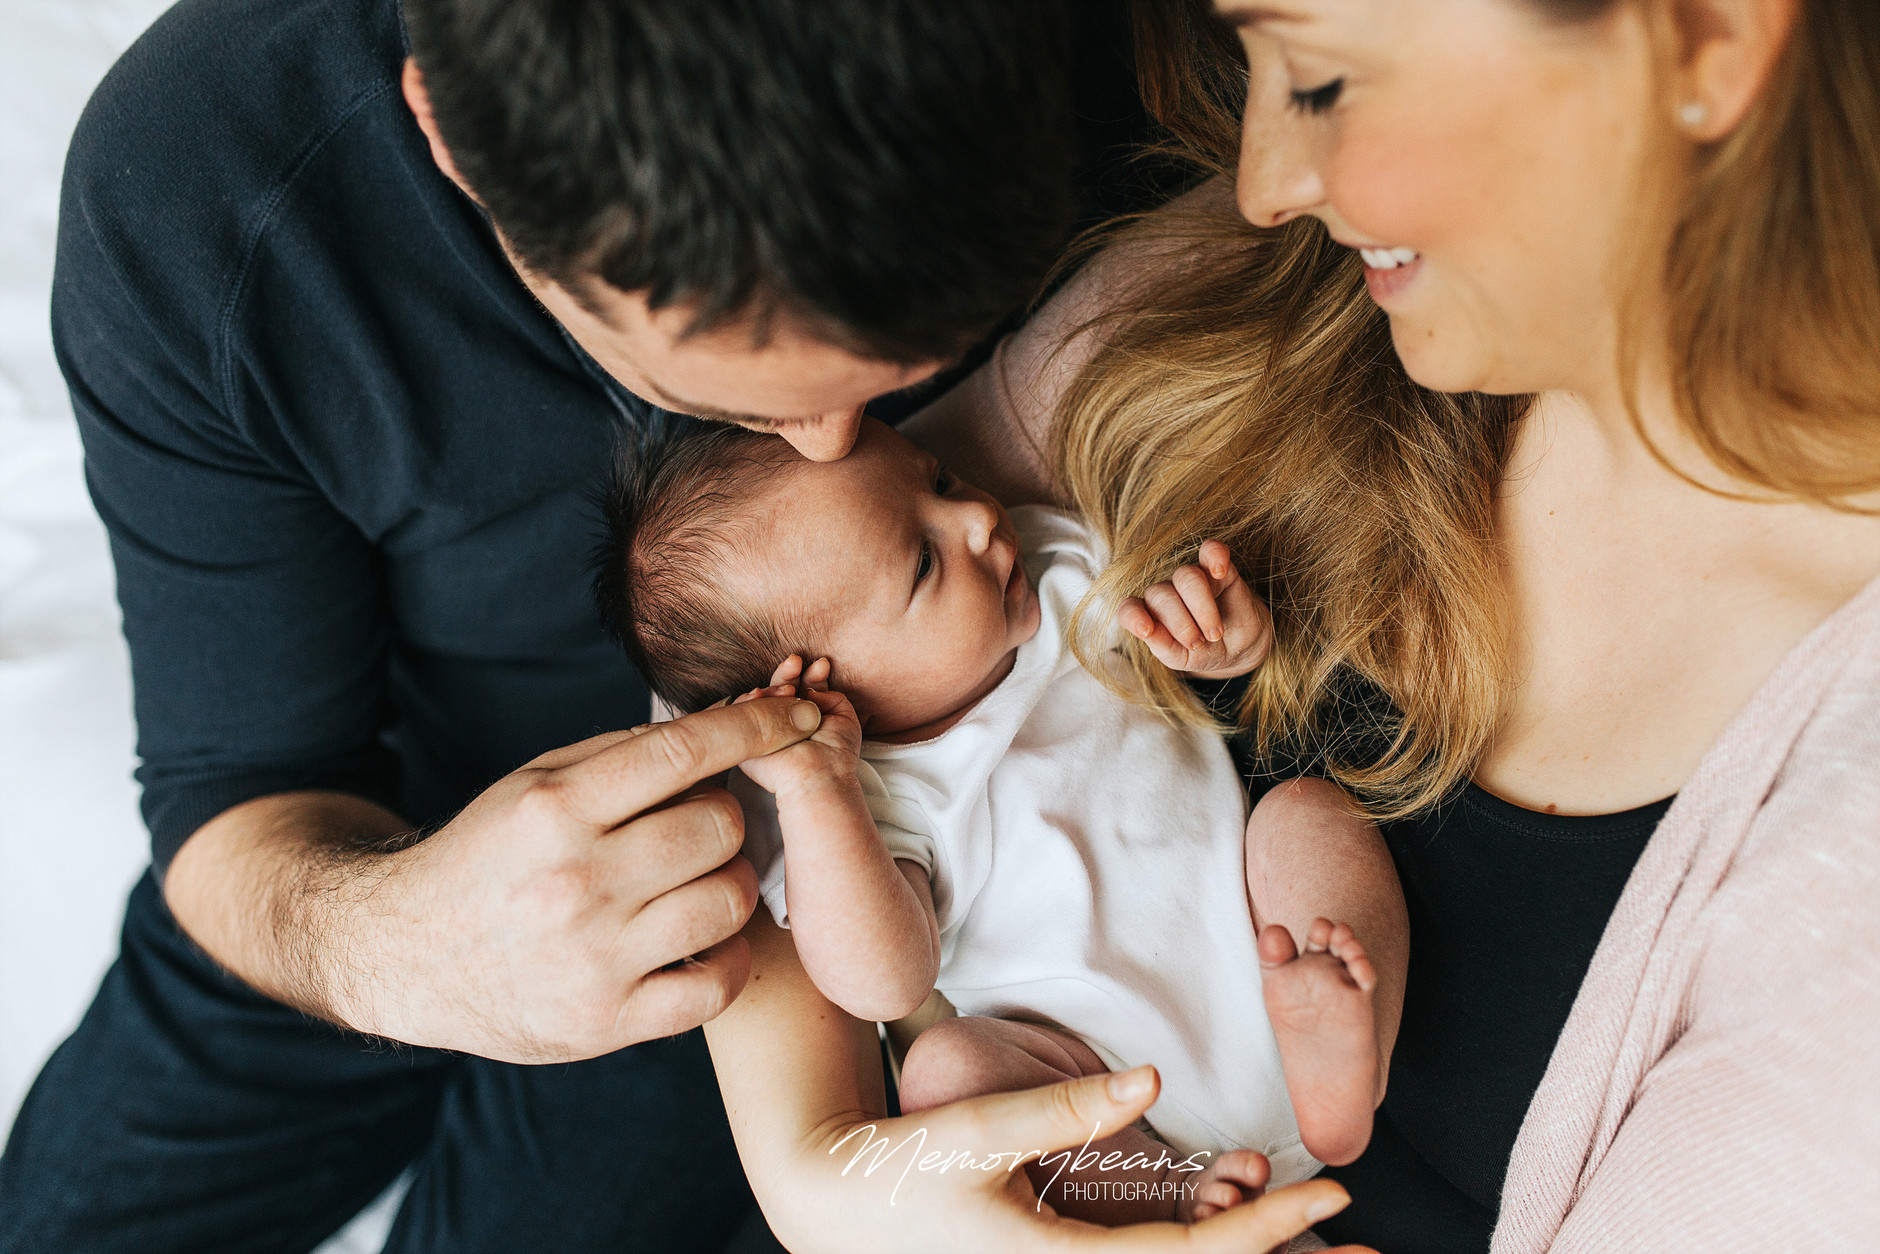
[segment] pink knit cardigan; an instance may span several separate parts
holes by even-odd
[[[1641,1251],[1880,1251],[1880,584],[1879,579],[1818,627],[1789,654],[1705,756],[1652,837],[1621,896],[1521,1129],[1506,1177],[1492,1254]]]

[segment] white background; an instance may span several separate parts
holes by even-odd
[[[164,6],[161,0],[0,0],[0,1130],[9,1126],[26,1087],[53,1046],[74,1026],[114,952],[124,896],[147,862],[147,839],[137,810],[128,664],[120,632],[105,538],[84,491],[78,439],[52,353],[47,318],[60,173],[65,147],[86,97],[116,56]]]

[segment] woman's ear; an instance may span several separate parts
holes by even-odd
[[[1682,50],[1676,101],[1678,127],[1694,142],[1707,143],[1727,137],[1744,119],[1759,96],[1794,32],[1800,0],[1672,0]]]
[[[436,123],[428,93],[422,74],[413,58],[408,57],[404,62],[401,81],[403,95],[421,131],[428,142],[434,161],[440,170],[469,197],[481,205],[480,199],[459,173],[452,155],[446,146]]]

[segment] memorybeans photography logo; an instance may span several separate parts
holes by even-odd
[[[1048,1154],[1041,1150],[993,1152],[981,1155],[969,1150],[927,1151],[927,1129],[920,1127],[895,1144],[872,1123],[852,1130],[827,1151],[833,1156],[859,1137],[859,1143],[841,1174],[846,1177],[860,1165],[865,1179],[898,1160],[900,1173],[888,1203],[893,1206],[910,1172],[943,1173],[950,1171],[1013,1172],[1030,1162],[1057,1169],[1039,1192],[1038,1207],[1066,1172],[1155,1170],[1188,1174],[1204,1171],[1209,1154],[1203,1150],[1177,1161],[1164,1149],[1153,1158],[1139,1151],[1128,1155],[1120,1151],[1098,1152],[1089,1147],[1102,1134],[1099,1122],[1079,1150],[1067,1149]],[[1132,1181],[1098,1180],[1079,1182],[1074,1179],[1064,1181],[1064,1196],[1087,1200],[1133,1200],[1193,1198],[1196,1185],[1183,1181]]]

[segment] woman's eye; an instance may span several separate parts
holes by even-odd
[[[923,581],[931,574],[933,567],[933,556],[931,544],[924,541],[921,546],[917,564],[915,581],[917,584]]]
[[[937,495],[945,495],[950,489],[953,483],[953,478],[950,472],[944,466],[940,466],[935,473],[934,489]]]
[[[1292,106],[1299,111],[1316,115],[1326,112],[1333,107],[1342,92],[1343,78],[1338,78],[1331,81],[1318,88],[1306,91],[1292,90],[1290,94]]]

